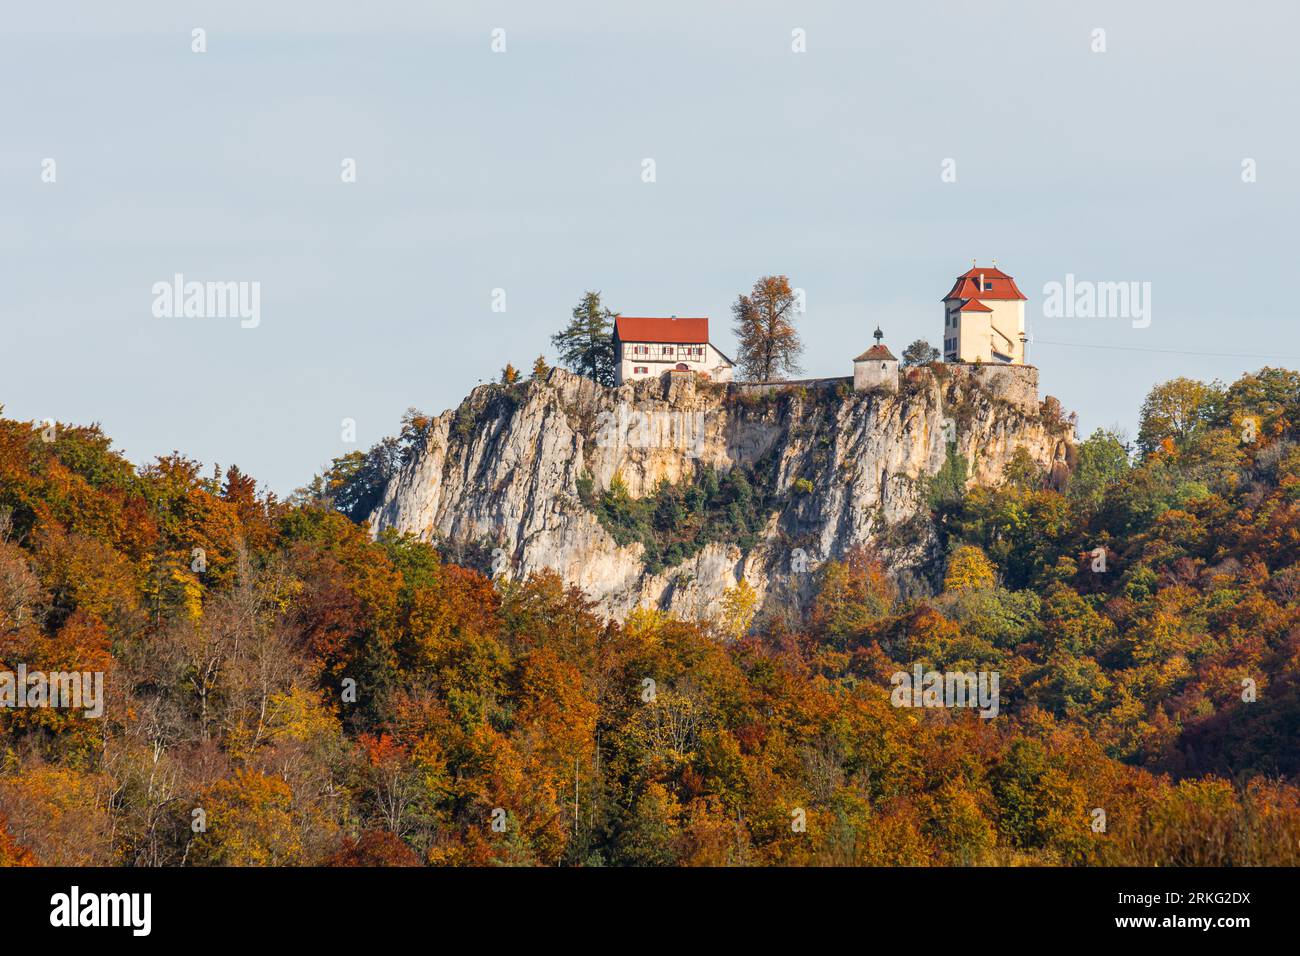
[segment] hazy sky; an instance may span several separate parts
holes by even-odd
[[[1035,339],[1108,346],[1105,350],[1030,343],[1044,390],[1080,414],[1080,432],[1117,423],[1131,429],[1150,385],[1175,375],[1229,379],[1270,362],[1300,367],[1295,274],[1300,187],[1296,3],[814,2],[495,3],[139,0],[126,4],[42,2],[5,5],[0,35],[0,394],[7,416],[100,423],[134,462],[176,449],[208,463],[237,464],[282,494],[303,483],[331,458],[394,432],[407,405],[439,413],[510,362],[527,369],[586,288],[625,314],[710,315],[713,339],[731,354],[730,303],[761,274],[783,272],[808,295],[802,323],[807,375],[846,375],[878,323],[897,352],[917,336],[943,341],[941,298],[972,258],[993,259],[1018,279]],[[242,329],[238,318],[155,318],[152,287],[179,272],[190,280],[260,282],[260,325]],[[1151,282],[1151,320],[1044,318],[1043,285],[1070,274],[1082,280]],[[341,419],[357,420],[357,446],[340,441]],[[191,52],[193,28],[207,30],[207,53]],[[341,163],[356,159],[357,182],[340,182]],[[493,29],[505,29],[506,53],[491,52]],[[492,312],[493,289],[506,289],[506,312]],[[643,159],[654,159],[657,182],[642,182]],[[806,31],[806,53],[792,52],[793,30]],[[1242,160],[1254,160],[1257,182],[1242,182]],[[42,182],[42,161],[53,158],[57,181]],[[956,160],[956,182],[941,181],[945,159]],[[1105,53],[1093,53],[1095,29],[1105,30]]]

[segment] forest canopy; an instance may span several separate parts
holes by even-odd
[[[743,589],[728,596],[715,621],[681,621],[647,608],[615,623],[553,574],[495,581],[410,536],[371,536],[359,521],[401,453],[400,443],[349,462],[339,485],[291,504],[262,491],[239,467],[209,469],[177,453],[135,468],[97,427],[0,420],[0,671],[100,671],[106,676],[103,717],[50,708],[0,707],[0,865],[626,865],[1297,864],[1300,860],[1300,435],[1300,374],[1267,368],[1228,385],[1180,379],[1155,387],[1143,405],[1137,443],[1103,429],[1083,440],[1067,488],[1019,465],[996,487],[953,486],[932,501],[943,566],[927,596],[901,598],[881,557],[861,548],[820,566],[811,603],[797,615],[761,608]],[[751,527],[740,476],[706,475],[691,487],[658,489],[652,505],[608,495],[606,519],[671,562],[726,522]],[[956,709],[908,709],[891,705],[889,675],[914,668],[999,673],[1001,706],[994,720]]]

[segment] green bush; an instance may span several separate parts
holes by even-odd
[[[590,475],[579,479],[579,495],[620,547],[639,542],[644,546],[643,563],[651,574],[679,565],[710,543],[736,544],[744,550],[753,546],[768,517],[776,508],[773,497],[751,469],[739,466],[720,476],[713,467],[702,468],[692,480],[675,485],[662,480],[653,494],[639,499],[631,497],[621,479],[616,477],[608,490],[595,495]]]

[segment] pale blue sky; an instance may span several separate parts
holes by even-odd
[[[1037,338],[1139,349],[1258,354],[1300,368],[1294,273],[1300,173],[1294,3],[890,3],[740,2],[574,3],[138,2],[123,4],[43,2],[6,8],[0,28],[0,401],[12,417],[98,422],[137,463],[177,448],[205,462],[236,463],[281,494],[304,482],[330,458],[394,432],[407,405],[441,412],[508,362],[527,368],[588,287],[625,314],[709,315],[718,345],[732,352],[729,304],[762,273],[783,272],[808,295],[802,326],[808,375],[844,375],[878,323],[896,352],[916,337],[943,340],[941,297],[972,258],[997,259],[1030,298],[1027,313]],[[1080,414],[1081,432],[1116,423],[1131,428],[1151,384],[1176,375],[1231,379],[1266,359],[1030,345],[1044,388]],[[155,319],[150,286],[179,272],[191,279],[260,281],[261,326],[243,330],[236,319]],[[1152,282],[1153,321],[1042,319],[1042,286],[1070,273],[1082,279]],[[341,418],[357,419],[358,446],[340,442]],[[338,181],[343,157],[357,158],[358,183]],[[208,30],[208,53],[189,52],[194,26]],[[505,28],[508,53],[490,52],[490,32]],[[57,183],[39,181],[43,158],[57,160]],[[493,288],[507,289],[507,312],[490,311]],[[957,183],[940,182],[941,162],[956,159]],[[657,183],[640,181],[644,157],[656,159]],[[807,53],[791,52],[792,29],[807,31]],[[1091,53],[1091,32],[1105,28],[1107,53]],[[1240,181],[1245,157],[1257,161],[1258,182]]]

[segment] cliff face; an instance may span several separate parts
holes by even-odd
[[[723,592],[744,576],[769,605],[790,606],[808,595],[816,565],[859,544],[877,546],[906,584],[936,558],[934,534],[924,496],[924,479],[936,474],[952,453],[967,459],[971,483],[996,484],[1018,446],[1060,478],[1072,459],[1073,437],[1069,425],[1042,420],[1036,401],[1036,370],[947,366],[910,372],[898,393],[852,391],[847,381],[779,388],[700,383],[685,374],[608,389],[558,368],[543,382],[480,386],[460,406],[433,420],[421,448],[390,482],[370,520],[373,533],[390,528],[449,546],[476,545],[495,573],[518,577],[553,568],[619,618],[638,605],[656,606],[687,617],[713,617]],[[645,569],[642,543],[619,546],[582,494],[586,476],[597,494],[619,479],[633,499],[652,494],[658,482],[690,482],[709,466],[721,474],[743,465],[761,477],[775,510],[744,552],[738,544],[716,540],[679,564],[652,574]]]

